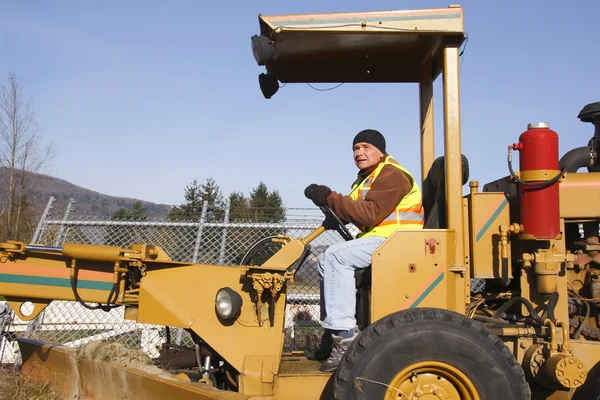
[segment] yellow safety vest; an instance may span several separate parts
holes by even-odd
[[[371,227],[357,226],[362,232],[357,236],[362,238],[375,235],[387,238],[398,229],[422,229],[424,225],[424,212],[420,190],[413,176],[404,168],[397,163],[391,156],[387,156],[384,162],[380,163],[378,167],[365,179],[359,178],[354,182],[350,196],[354,200],[361,200],[365,198],[373,183],[385,165],[391,165],[401,170],[409,179],[412,184],[412,188],[408,194],[404,197],[396,207],[394,211],[376,225]]]

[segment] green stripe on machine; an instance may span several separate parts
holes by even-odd
[[[66,278],[44,277],[36,276],[21,275],[7,274],[0,274],[0,282],[9,283],[35,285],[42,286],[65,287],[70,288],[70,280]],[[87,280],[77,280],[77,289],[86,289],[110,291],[112,287],[112,282],[108,282]]]
[[[490,218],[478,233],[477,232],[476,238],[476,242],[477,242],[482,238],[484,234],[493,222],[508,204],[508,202],[505,198],[502,202],[496,211],[494,212]]]
[[[444,276],[444,272],[442,272],[428,288],[421,294],[409,308],[416,308],[439,284],[443,280]]]

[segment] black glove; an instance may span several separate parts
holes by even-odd
[[[312,184],[307,186],[304,192],[305,196],[309,199],[312,200],[315,205],[320,206],[327,206],[327,197],[333,192],[329,187],[322,185]]]

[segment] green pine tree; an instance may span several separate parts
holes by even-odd
[[[203,201],[202,188],[195,178],[190,184],[185,186],[184,195],[185,203],[179,206],[176,206],[171,209],[168,216],[169,220],[182,220],[197,219],[200,217],[203,205]]]
[[[115,230],[111,234],[107,239],[107,245],[112,245],[127,248],[134,243],[139,243],[143,240],[140,235],[140,227],[130,226],[122,226]],[[146,209],[140,201],[136,201],[133,205],[131,209],[121,208],[114,212],[110,220],[121,221],[144,221],[148,219],[148,213]]]
[[[225,205],[224,199],[220,188],[217,184],[213,178],[209,177],[204,184],[201,185],[200,190],[202,201],[206,201],[208,204],[207,219],[214,220],[219,220],[223,218]]]
[[[258,186],[252,189],[247,199],[242,193],[235,192],[230,195],[230,221],[261,223],[273,223],[282,222],[285,218],[285,209],[278,191],[270,191],[264,182],[260,182]],[[286,233],[282,229],[272,228],[261,228],[257,227],[243,228],[242,227],[229,230],[228,251],[232,258],[229,262],[235,264],[239,264],[243,255],[258,241],[268,236],[273,236]],[[279,246],[275,244],[256,255],[250,262],[255,265],[260,264],[273,254],[273,251]]]
[[[130,221],[143,221],[148,219],[148,213],[146,209],[140,201],[136,201],[130,210],[122,207],[112,214],[111,220]]]
[[[242,192],[232,192],[229,197],[230,207],[229,221],[246,221],[250,220],[250,208],[249,201]]]
[[[283,207],[282,200],[277,190],[270,192],[265,183],[261,181],[258,186],[251,191],[249,202],[253,219],[256,222],[282,222],[285,218],[285,208]]]

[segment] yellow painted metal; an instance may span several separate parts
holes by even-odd
[[[70,287],[58,287],[42,285],[31,285],[16,283],[8,283],[0,282],[0,293],[7,298],[23,298],[33,302],[36,299],[46,299],[72,301],[76,300]],[[105,303],[108,297],[109,290],[80,289],[79,294],[89,302]]]
[[[434,97],[432,75],[432,65],[429,61],[423,68],[419,84],[420,108],[421,144],[421,180],[424,181],[435,158],[434,127]]]
[[[570,343],[575,357],[583,363],[585,371],[588,371],[588,377],[585,384],[580,389],[582,398],[592,398],[583,396],[583,392],[586,392],[590,386],[595,386],[596,382],[600,382],[600,341],[578,340],[571,340]],[[594,395],[598,395],[597,391]]]
[[[466,400],[480,400],[481,398],[475,385],[467,376],[464,372],[450,364],[439,361],[426,361],[412,364],[398,372],[392,379],[385,394],[384,400],[396,400],[400,398],[412,399],[421,398],[425,399]]]
[[[284,251],[280,251],[276,253],[263,263],[262,268],[267,269],[273,270],[284,271],[297,260],[300,258],[305,247],[302,239],[295,239],[283,245]]]
[[[454,304],[454,292],[448,292],[448,276],[454,273],[449,271],[454,261],[454,251],[456,240],[456,235],[454,231],[442,230],[398,230],[374,252],[372,260],[371,319],[371,323],[391,313],[405,309],[420,307],[431,307],[448,308],[448,303],[455,305],[454,310],[464,314],[464,303]]]
[[[196,265],[184,267],[151,271],[144,277],[140,292],[137,322],[190,328],[214,348],[238,371],[244,370],[244,359],[248,356],[259,356],[272,357],[276,360],[280,360],[283,344],[283,333],[285,298],[285,292],[280,293],[275,303],[273,328],[268,321],[268,303],[263,304],[263,326],[259,326],[257,315],[251,294],[252,287],[250,279],[245,277],[246,268],[227,266]],[[229,287],[242,296],[243,304],[239,317],[233,323],[221,322],[215,312],[214,300],[218,290],[224,287]],[[277,362],[274,366],[274,373],[278,370]]]
[[[600,218],[600,208],[595,201],[584,201],[584,199],[596,199],[600,198],[600,172],[591,172],[589,173],[566,173],[565,179],[559,183],[560,203],[560,214],[561,218],[570,219],[579,219]]]
[[[209,386],[182,380],[176,376],[153,366],[143,367],[143,369],[131,368],[116,364],[89,360],[76,360],[74,349],[61,346],[55,346],[32,340],[24,339],[19,339],[19,344],[23,358],[22,373],[33,381],[47,384],[59,393],[63,394],[67,398],[103,400],[128,399],[161,400],[165,399],[198,400],[240,400],[249,399],[249,396],[238,393],[221,391]]]
[[[464,22],[462,7],[450,7],[435,9],[387,11],[378,12],[259,16],[261,34],[277,42],[277,50],[268,70],[282,82],[407,82],[418,83],[421,79],[423,61],[436,60],[447,41],[463,42],[464,38]],[[432,78],[436,78],[441,69],[440,65],[433,65]]]
[[[319,369],[321,363],[313,360],[309,360],[304,357],[291,357],[282,360],[277,382],[276,394],[275,399],[282,400],[289,400],[292,398],[296,400],[313,400],[330,398],[333,381],[333,374],[329,372],[322,372]]]
[[[275,394],[275,376],[278,371],[279,359],[274,356],[263,356],[247,355],[244,357],[242,373],[239,380],[240,393],[264,396],[271,396]]]
[[[464,266],[459,265],[452,268],[453,276],[451,277],[454,282],[455,302],[456,308],[460,308],[462,303],[463,307],[471,302],[471,288],[470,284],[471,280],[471,269],[470,267],[472,263],[469,237],[470,233],[469,226],[469,202],[468,198],[464,197],[462,202],[463,208],[463,220],[462,222],[464,227],[463,231],[463,242],[465,247],[464,256],[465,261]]]
[[[38,258],[37,254],[14,254],[3,252],[4,244],[0,244],[0,292],[4,297],[25,298],[32,300],[39,299],[68,300],[74,300],[73,292],[69,286],[70,266],[70,260],[62,255],[48,254],[41,254]],[[113,263],[108,263],[106,272],[102,272],[97,267],[82,273],[79,279],[99,282],[112,282],[112,275]],[[81,289],[81,293],[86,295],[88,301],[104,302],[108,296],[109,290]]]
[[[469,229],[470,233],[471,259],[471,273],[473,278],[484,279],[501,278],[501,262],[500,239],[499,226],[510,224],[510,208],[507,197],[504,193],[485,192],[478,192],[469,195],[470,219]],[[511,247],[507,246],[507,257],[510,263],[511,257]],[[512,280],[512,268],[509,268],[509,276]]]
[[[445,155],[446,201],[448,229],[456,230],[456,266],[465,266],[465,252],[463,238],[463,228],[462,185],[462,163],[461,140],[460,111],[460,90],[458,46],[449,45],[443,50],[444,58],[443,89],[444,103],[445,147]]]
[[[321,225],[322,226],[317,227],[313,232],[309,233],[306,237],[302,239],[302,243],[305,245],[309,244],[311,242],[315,239],[320,235],[325,232],[325,227]]]
[[[287,31],[291,32],[297,30],[303,33],[307,28],[311,31],[328,32],[380,33],[379,21],[385,21],[387,29],[398,32],[415,31],[426,33],[433,32],[441,32],[448,33],[455,32],[460,33],[464,31],[462,10],[459,6],[450,8],[402,10],[317,14],[303,14],[259,16],[260,23],[266,25],[273,31]]]
[[[115,262],[125,258],[124,251],[121,247],[113,246],[104,246],[89,244],[71,243],[67,243],[63,246],[62,253],[63,255],[69,258],[84,259],[91,261],[110,262]],[[137,256],[136,258],[142,258],[138,251],[130,251]]]
[[[144,245],[133,245],[131,249],[125,249],[112,246],[105,246],[81,244],[67,244],[57,252],[26,250],[26,244],[19,242],[0,243],[0,294],[6,298],[17,315],[26,320],[36,317],[51,300],[77,301],[71,286],[71,277],[75,276],[77,292],[82,301],[89,303],[107,303],[113,283],[119,274],[123,275],[127,271],[126,267],[143,268],[148,270],[169,268],[190,264],[171,261],[163,250],[156,246]],[[27,316],[20,312],[21,304],[27,301],[32,302],[34,306],[33,313]],[[136,297],[132,294],[126,298],[122,296],[125,282],[121,280],[120,302],[130,303]]]
[[[31,302],[29,299],[21,299],[10,297],[4,297],[7,299],[7,303],[9,304],[13,311],[21,320],[25,321],[29,321],[34,319],[50,304],[51,300],[40,300]],[[27,306],[27,302],[30,302],[32,306],[32,310],[27,314],[23,313],[24,308]]]
[[[567,285],[570,274],[563,274],[560,263],[566,251],[563,238],[542,243],[524,242],[516,233],[505,193],[478,193],[475,182],[468,197],[462,197],[462,179],[459,48],[464,39],[463,8],[451,7],[444,9],[302,15],[258,16],[262,34],[277,41],[277,53],[269,70],[282,82],[419,82],[421,137],[421,172],[424,179],[434,158],[433,81],[443,72],[444,153],[446,162],[446,189],[448,229],[397,231],[372,256],[371,322],[399,310],[427,306],[448,309],[464,314],[469,295],[469,278],[500,279],[500,255],[520,260],[526,268],[521,275],[518,295],[530,299],[537,311],[546,309],[549,291],[558,290],[560,300],[554,312],[560,321],[569,321]],[[162,248],[136,244],[130,249],[85,245],[66,245],[58,255],[48,251],[26,252],[24,243],[0,243],[0,295],[7,295],[14,309],[27,300],[34,300],[36,316],[50,300],[75,300],[68,282],[69,268],[75,258],[83,301],[105,303],[109,292],[105,285],[134,267],[144,276],[131,287],[120,281],[119,302],[126,305],[125,317],[139,322],[192,329],[239,372],[240,398],[267,399],[318,399],[330,394],[332,374],[318,372],[318,363],[300,359],[282,358],[283,332],[286,295],[285,283],[292,278],[288,268],[300,258],[307,245],[325,230],[322,226],[303,239],[286,240],[282,249],[259,267],[225,267],[172,262]],[[416,395],[417,387],[409,378],[417,368],[422,398],[479,399],[474,385],[462,372],[448,364],[431,361],[413,365],[397,374],[391,386]],[[600,173],[568,173],[560,183],[560,217],[570,221],[600,219],[597,202],[581,200],[600,198]],[[141,390],[160,392],[153,377],[132,377],[86,363],[74,363],[52,349],[32,364],[55,368],[63,381],[78,373],[108,377],[114,381],[129,380]],[[496,329],[520,363],[527,349],[541,341],[542,328],[506,327]],[[243,298],[241,313],[235,321],[222,321],[216,315],[214,301],[218,289],[228,286]],[[587,369],[600,369],[599,342],[577,341],[571,343],[574,358],[580,359]],[[550,372],[574,375],[569,356],[554,359]],[[551,270],[544,264],[529,268],[530,254],[550,254]],[[552,347],[567,346],[565,324],[558,332],[552,331]],[[513,255],[507,241],[521,241],[523,255]],[[93,377],[85,390],[104,392]],[[558,171],[536,171],[529,179],[544,177]],[[559,398],[546,392],[535,394],[540,398]],[[274,311],[269,309],[271,293],[275,293]],[[388,398],[398,398],[398,391],[389,390]],[[261,298],[257,305],[253,294],[258,289]],[[506,238],[507,246],[500,246],[500,236]],[[524,341],[519,335],[538,335]],[[370,55],[366,65],[364,52]]]
[[[536,181],[547,181],[554,178],[562,172],[559,170],[549,170],[541,169],[539,170],[532,170],[522,171],[518,174],[519,178],[525,181],[531,182]]]
[[[539,249],[534,255],[533,269],[536,276],[536,290],[542,294],[549,295],[558,291],[558,275],[560,272],[565,261],[565,254],[555,249]],[[570,255],[571,259],[574,255]]]
[[[520,284],[521,296],[527,298],[532,304],[535,309],[540,310],[547,309],[548,296],[543,295],[536,290],[534,281],[535,282],[536,277],[532,268],[523,271],[520,278]],[[557,318],[563,320],[563,321],[568,320],[568,301],[559,301],[555,309],[555,314]],[[563,299],[568,298],[567,293],[567,279],[565,275],[558,274],[558,287],[559,299]],[[527,316],[530,314],[524,304],[521,308],[522,315]]]
[[[542,310],[547,308],[548,296],[541,294],[536,287],[536,279],[537,277],[533,268],[527,268],[521,272],[520,282],[520,295],[528,299],[536,310]],[[560,300],[568,299],[568,279],[567,274],[559,273],[557,277],[557,292]],[[569,321],[568,301],[559,301],[556,306],[555,311],[555,315],[558,320]],[[549,245],[554,247],[555,251],[565,254],[566,252],[564,240],[551,240]],[[527,316],[530,314],[524,304],[521,308],[522,315]],[[561,220],[561,231],[564,232],[564,220]]]
[[[558,320],[563,321],[569,321],[568,301],[565,301],[569,298],[568,293],[568,287],[569,283],[567,274],[560,272],[557,279],[557,292],[559,296],[559,301],[555,308],[555,315]],[[550,247],[556,251],[566,255],[567,251],[565,244],[565,240],[553,240],[549,241]],[[531,295],[536,299],[542,298],[542,296],[537,290]],[[560,224],[560,231],[565,232],[564,221],[561,219]],[[564,263],[561,267],[562,272],[567,267]],[[563,334],[559,331],[559,339]],[[535,307],[536,302],[531,301]],[[531,273],[528,269],[527,274]],[[534,277],[530,276],[528,277],[531,279]]]

